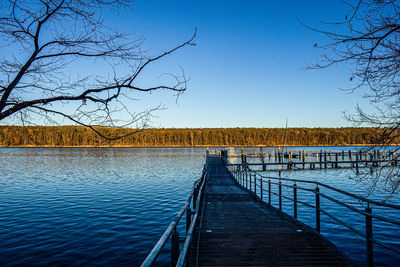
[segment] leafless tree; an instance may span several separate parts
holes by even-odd
[[[142,51],[142,38],[135,38],[131,33],[123,33],[116,29],[106,25],[102,14],[111,10],[115,12],[122,8],[131,8],[134,0],[5,0],[0,2],[0,43],[2,50],[0,61],[0,121],[27,123],[32,124],[39,121],[49,124],[57,124],[66,122],[89,127],[104,138],[111,140],[122,136],[105,136],[99,126],[142,128],[146,126],[153,111],[162,108],[158,107],[138,111],[128,103],[138,99],[138,94],[160,90],[173,91],[177,97],[186,90],[188,80],[183,72],[179,75],[170,75],[161,80],[161,84],[142,86],[138,85],[139,76],[154,63],[186,46],[193,46],[196,33],[188,40],[156,56],[147,56]],[[103,76],[90,70],[93,65],[107,67],[109,72],[108,76]],[[80,74],[74,71],[79,66]]]
[[[361,90],[364,98],[369,100],[370,104],[374,107],[373,111],[366,111],[357,105],[354,113],[344,115],[348,120],[359,125],[368,125],[382,128],[382,135],[377,137],[375,141],[375,145],[385,149],[399,139],[400,115],[400,2],[396,0],[350,0],[342,1],[349,9],[348,13],[343,15],[343,20],[336,22],[325,22],[319,27],[308,27],[327,36],[330,41],[326,44],[315,44],[316,47],[323,48],[327,53],[322,56],[320,62],[308,67],[313,68],[326,68],[336,64],[343,64],[351,68],[349,79],[354,85],[348,91]],[[400,179],[398,167],[390,172],[380,170],[374,180],[375,184],[378,178],[384,176],[394,192],[400,190]]]

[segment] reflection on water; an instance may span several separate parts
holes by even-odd
[[[60,264],[71,264],[78,265],[92,263],[99,265],[122,263],[120,264],[139,265],[188,196],[194,180],[200,176],[204,159],[202,149],[14,149],[0,149],[0,159],[2,166],[0,170],[0,265],[8,265],[33,264],[37,265]],[[167,264],[168,248],[160,258],[160,264]]]
[[[200,177],[204,160],[205,149],[177,148],[155,148],[151,149],[135,148],[107,149],[44,149],[0,148],[0,265],[52,265],[57,264],[80,265],[86,264],[107,265],[113,264],[132,265],[139,265],[185,202],[195,180]],[[352,170],[346,169],[334,170],[323,170],[282,172],[282,177],[317,180],[364,196],[368,189],[368,181],[359,181]],[[337,245],[363,265],[365,243],[352,233],[335,224],[325,216],[321,216],[321,231]],[[356,216],[343,209],[322,200],[321,207],[327,207],[335,214],[345,218],[362,232],[365,221],[362,216]],[[387,225],[374,223],[374,232],[378,238],[390,241],[392,245],[399,246],[399,231],[394,231]],[[299,206],[299,218],[314,227],[314,210]],[[399,259],[391,256],[388,261],[387,254],[377,251],[377,262],[381,265],[391,265]],[[158,261],[159,265],[169,265],[169,242]],[[314,200],[313,194],[299,193],[299,199],[306,201]],[[283,210],[292,215],[292,203],[284,201]],[[374,191],[373,197],[380,198],[384,196],[384,191]],[[398,210],[391,215],[399,220],[400,216]],[[389,201],[400,203],[396,196]],[[274,172],[267,175],[278,176],[278,172]],[[293,148],[293,150],[302,150],[306,148]],[[321,148],[309,148],[315,151]],[[343,148],[328,148],[340,150]]]

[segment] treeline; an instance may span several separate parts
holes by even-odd
[[[145,147],[186,146],[276,146],[284,144],[285,129],[281,128],[217,128],[213,129],[209,128],[201,129],[148,129],[140,131],[124,138],[113,141],[109,141],[101,137],[90,129],[78,126],[39,126],[31,127],[9,126],[0,126],[0,146],[6,147],[23,146],[41,146],[62,147],[69,146],[73,147],[78,146],[122,146]],[[338,145],[371,144],[375,143],[382,130],[378,128],[288,128],[287,132],[286,145],[302,145],[306,146],[319,145],[337,146]],[[128,134],[134,130],[118,128],[97,128],[97,130],[108,136],[120,136]],[[393,143],[400,143],[396,138]]]

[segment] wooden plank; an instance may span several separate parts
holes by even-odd
[[[209,157],[207,161],[208,167],[208,174],[205,192],[203,216],[201,226],[199,230],[199,248],[196,247],[197,243],[192,245],[192,251],[199,251],[197,261],[199,266],[353,266],[352,261],[348,259],[331,243],[319,235],[312,229],[272,207],[258,200],[254,195],[234,184],[226,169],[218,158]],[[192,263],[197,262],[193,255]]]

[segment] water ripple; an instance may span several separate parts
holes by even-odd
[[[28,265],[33,266],[52,265],[93,266],[116,265],[139,265],[185,202],[195,180],[200,176],[204,162],[204,149],[35,149],[19,149],[0,148],[0,161],[3,165],[0,169],[0,266]],[[362,195],[366,192],[366,182],[348,178],[353,174],[348,170],[318,170],[314,171],[284,173],[285,177],[319,180]],[[321,232],[327,236],[347,253],[363,265],[365,244],[343,227],[331,222],[329,218],[322,216]],[[321,199],[321,206],[332,208],[334,215],[340,215],[362,232],[365,221],[362,217],[354,215]],[[399,234],[386,225],[374,224],[375,237],[390,240],[392,246],[400,247]],[[313,227],[315,210],[300,205],[298,209],[299,218]],[[162,266],[169,265],[170,246],[168,242],[157,263]],[[392,255],[378,251],[376,261],[377,265],[388,265],[392,261],[387,261]],[[313,192],[298,192],[298,199],[305,201],[314,200]],[[284,200],[284,210],[291,215],[293,210],[291,203]],[[273,195],[273,203],[277,204],[278,200]],[[389,215],[399,218],[398,212]],[[380,192],[375,192],[375,197],[381,197]],[[183,230],[185,225],[181,224],[177,227]],[[376,213],[387,211],[376,209]],[[291,194],[289,189],[284,193]]]

